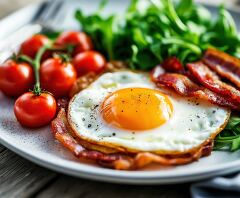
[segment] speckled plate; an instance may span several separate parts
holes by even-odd
[[[194,181],[211,177],[235,172],[240,170],[240,152],[228,153],[230,152],[213,152],[211,156],[203,158],[196,162],[187,165],[161,169],[154,169],[153,166],[151,170],[131,171],[121,171],[102,168],[91,164],[86,164],[79,162],[76,158],[57,142],[54,139],[51,133],[50,127],[47,127],[35,130],[25,129],[20,126],[16,120],[13,113],[13,107],[14,101],[6,97],[0,93],[0,143],[25,158],[42,166],[56,171],[74,176],[97,180],[120,183],[139,184],[160,184],[177,183],[190,181]],[[73,20],[72,13],[75,7],[82,7],[88,11],[94,10],[96,7],[96,1],[90,1],[76,1],[68,7],[69,14],[64,24],[68,24],[63,27],[66,28],[76,28],[76,25]],[[126,5],[127,1],[111,1],[107,11],[111,12],[124,10],[124,5]],[[240,16],[237,12],[232,12],[235,19]],[[213,6],[208,8],[214,13],[216,9]],[[5,20],[14,20],[14,14]],[[26,12],[23,10],[18,12],[18,16]],[[36,4],[33,8],[37,11]],[[4,21],[0,23],[0,30],[1,28],[1,23],[4,23]]]

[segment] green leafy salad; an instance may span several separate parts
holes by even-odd
[[[118,60],[125,61],[131,69],[150,70],[166,58],[172,56],[176,56],[183,64],[195,61],[201,58],[205,50],[210,47],[214,47],[240,59],[240,36],[237,31],[235,23],[230,13],[221,5],[218,9],[218,13],[215,19],[208,10],[204,6],[194,3],[193,0],[181,0],[177,1],[167,0],[132,0],[124,14],[114,14],[107,16],[103,14],[107,1],[103,0],[100,4],[99,9],[94,13],[90,15],[86,15],[80,10],[76,11],[75,16],[79,23],[83,31],[90,35],[95,45],[96,50],[101,52],[110,60]],[[232,115],[229,122],[224,130],[215,138],[215,149],[224,149],[232,151],[240,149],[240,118]]]

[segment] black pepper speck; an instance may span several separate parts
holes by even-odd
[[[95,109],[100,105],[95,105],[94,108]]]

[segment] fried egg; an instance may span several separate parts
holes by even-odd
[[[131,71],[119,71],[114,73],[105,73],[94,82],[87,88],[75,95],[69,103],[68,114],[68,120],[76,136],[82,139],[92,143],[116,149],[120,151],[135,152],[144,152],[146,151],[161,154],[171,154],[186,153],[204,144],[207,140],[212,139],[224,128],[229,118],[230,112],[228,109],[222,108],[196,98],[181,97],[170,91],[163,89],[159,89],[150,79],[149,73],[135,73]]]

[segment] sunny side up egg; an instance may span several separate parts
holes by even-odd
[[[170,91],[157,88],[155,84],[150,80],[149,74],[143,73],[136,73],[129,71],[119,71],[121,72],[109,73],[104,74],[100,77],[86,89],[75,95],[69,104],[68,115],[68,120],[75,134],[80,138],[92,143],[109,147],[122,151],[136,152],[147,151],[160,154],[167,154],[186,153],[191,150],[200,146],[207,140],[215,137],[225,126],[231,111],[194,98],[181,97]]]

